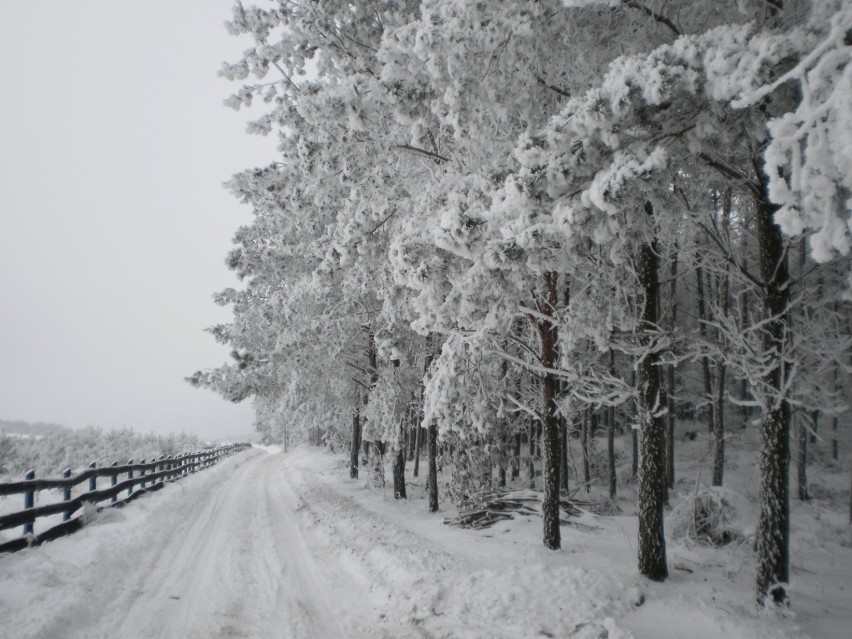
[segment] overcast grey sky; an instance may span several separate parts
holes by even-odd
[[[244,133],[246,116],[221,106],[232,85],[215,74],[223,60],[233,60],[248,43],[228,35],[222,23],[230,16],[231,0],[0,0],[0,363],[0,418],[58,422],[71,426],[131,427],[142,432],[192,431],[209,438],[251,432],[251,405],[233,406],[209,391],[193,389],[182,380],[186,374],[227,361],[227,351],[202,329],[229,320],[230,312],[212,303],[212,292],[238,283],[223,263],[236,227],[250,220],[250,210],[238,204],[220,184],[236,171],[274,160],[274,139],[254,138]]]

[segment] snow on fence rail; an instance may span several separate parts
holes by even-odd
[[[35,479],[35,471],[28,471],[23,481],[0,483],[0,497],[23,494],[25,509],[0,516],[0,531],[23,526],[23,536],[0,544],[0,553],[15,551],[69,534],[81,528],[83,524],[81,515],[72,519],[73,514],[88,504],[100,510],[99,503],[109,499],[109,507],[122,506],[143,494],[158,490],[168,482],[173,482],[187,475],[211,466],[220,458],[244,450],[252,445],[245,443],[238,443],[172,457],[160,457],[147,462],[143,459],[138,464],[130,460],[126,465],[119,465],[115,461],[111,466],[97,467],[93,461],[87,469],[72,477],[70,468],[64,470],[62,478],[50,479]],[[35,496],[38,491],[62,488],[63,500],[35,507]],[[37,534],[33,534],[36,519],[61,514],[63,522]],[[73,487],[88,481],[88,491],[71,498]],[[110,477],[109,487],[98,490],[97,477]],[[125,499],[120,499],[120,494],[127,491]],[[119,481],[120,476],[127,476],[123,481]]]

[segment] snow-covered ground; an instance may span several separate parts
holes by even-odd
[[[0,557],[0,634],[4,639],[98,637],[113,639],[159,637],[335,638],[410,637],[484,638],[573,637],[582,639],[841,638],[852,628],[852,549],[815,535],[794,546],[791,612],[757,611],[752,605],[753,560],[750,549],[736,543],[721,550],[670,544],[671,579],[660,585],[639,578],[635,566],[636,518],[584,515],[581,526],[563,526],[563,550],[554,553],[541,547],[541,521],[534,517],[501,523],[480,532],[444,526],[443,516],[426,513],[422,480],[412,479],[409,501],[394,501],[391,492],[367,488],[365,480],[349,480],[344,458],[305,446],[288,453],[253,448],[122,509],[106,512],[77,534],[36,548]]]

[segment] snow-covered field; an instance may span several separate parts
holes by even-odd
[[[408,502],[394,501],[391,492],[367,488],[365,479],[349,480],[344,458],[305,446],[288,453],[255,448],[117,511],[107,511],[75,535],[0,559],[0,634],[4,639],[98,637],[113,639],[159,637],[335,638],[412,637],[482,638],[573,637],[582,639],[841,638],[852,628],[852,548],[816,534],[794,536],[792,611],[757,611],[752,604],[752,550],[739,543],[720,550],[669,544],[671,578],[661,585],[643,580],[635,568],[635,517],[584,515],[581,526],[563,526],[563,551],[553,552],[542,548],[540,520],[533,518],[501,523],[480,532],[444,526],[443,516],[426,513],[422,480],[413,479]]]

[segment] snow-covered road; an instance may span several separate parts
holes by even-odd
[[[118,638],[136,639],[143,627],[145,636],[166,638],[255,637],[301,637],[321,639],[351,635],[352,609],[342,604],[348,595],[344,576],[329,572],[330,566],[318,566],[301,533],[294,514],[298,504],[283,476],[283,455],[259,455],[240,464],[229,478],[206,494],[198,514],[177,526],[151,566],[142,567],[131,581],[136,586],[123,601],[111,606],[100,624],[100,635]]]
[[[408,501],[395,501],[389,491],[367,487],[367,480],[349,480],[345,460],[305,446],[286,454],[249,450],[118,511],[105,511],[78,533],[34,549],[0,557],[0,639],[127,639],[243,637],[249,639],[450,639],[565,637],[576,639],[760,639],[807,636],[788,620],[758,614],[748,603],[748,579],[706,567],[705,578],[677,569],[667,584],[649,584],[638,576],[634,563],[635,518],[584,516],[587,526],[563,526],[563,551],[554,553],[540,545],[540,519],[523,518],[478,532],[444,526],[441,515],[427,513],[422,482],[411,478]],[[673,565],[701,558],[677,547],[672,550]]]
[[[109,512],[75,536],[4,558],[0,586],[0,634],[3,638],[104,637],[109,639],[251,637],[325,639],[335,637],[384,636],[368,629],[370,605],[345,572],[319,560],[300,530],[296,513],[299,503],[284,475],[285,456],[252,450],[207,472],[193,476],[162,493],[141,499],[134,507]]]

